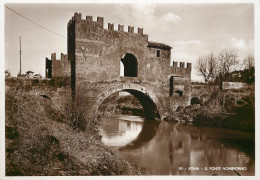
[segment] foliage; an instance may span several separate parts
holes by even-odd
[[[86,131],[86,133],[95,133],[96,135],[97,129],[97,122],[98,122],[94,115],[95,114],[89,114],[94,112],[89,112],[88,109],[90,107],[86,107],[87,98],[85,97],[84,92],[82,89],[78,88],[75,96],[72,98],[69,96],[63,97],[64,101],[64,103],[63,110],[65,115],[66,121],[70,126],[71,128],[75,130]]]

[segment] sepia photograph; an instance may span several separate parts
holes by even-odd
[[[7,2],[2,2],[3,10],[3,45],[1,49],[3,69],[3,91],[1,99],[3,117],[1,116],[2,145],[3,173],[0,178],[52,176],[148,176],[169,177],[228,176],[232,177],[243,176],[248,179],[257,176],[256,157],[256,138],[257,134],[255,108],[256,64],[256,16],[260,1],[241,1],[234,3],[200,3],[144,2],[138,3],[118,2],[42,3],[31,2],[27,3]]]

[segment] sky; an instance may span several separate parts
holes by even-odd
[[[217,54],[223,49],[236,49],[238,53],[238,59],[241,61],[248,56],[254,55],[254,4],[227,3],[215,4],[143,4],[70,4],[11,4],[5,4],[5,5],[33,21],[50,30],[58,34],[52,33],[34,24],[5,8],[5,69],[10,71],[12,76],[16,76],[19,71],[19,38],[21,35],[22,41],[22,74],[29,70],[45,76],[45,57],[50,58],[52,52],[56,52],[59,60],[61,52],[67,54],[67,23],[71,18],[75,12],[82,13],[82,18],[90,14],[96,22],[97,16],[104,17],[104,26],[107,30],[107,23],[113,23],[116,30],[119,23],[125,26],[125,31],[127,31],[127,26],[134,26],[136,33],[138,27],[144,28],[144,34],[148,34],[150,41],[164,43],[173,47],[171,51],[171,61],[191,62],[193,64],[192,77],[192,81],[201,81],[203,79],[194,68],[198,57],[206,55],[212,52]]]

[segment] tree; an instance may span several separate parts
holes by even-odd
[[[222,89],[222,82],[224,81],[228,81],[229,77],[230,76],[232,71],[236,70],[237,65],[239,65],[238,57],[236,49],[224,49],[219,53],[218,57],[219,65],[218,79],[220,84],[220,89]]]
[[[218,58],[220,64],[219,65],[220,69],[219,70],[220,75],[224,78],[224,80],[226,79],[230,72],[234,71],[236,66],[239,62],[237,58],[238,58],[237,51],[234,49],[229,49],[231,50],[225,49],[224,49],[219,53]]]
[[[213,53],[211,53],[205,56],[200,56],[195,67],[200,74],[200,76],[201,74],[204,78],[206,84],[209,80],[213,80],[216,76],[218,66],[218,62],[217,59]]]
[[[248,57],[244,59],[243,64],[245,68],[243,72],[243,78],[244,82],[249,83],[249,84],[254,82],[255,80],[255,60],[253,56],[248,56]]]
[[[253,56],[248,56],[248,57],[244,59],[243,63],[245,67],[245,69],[249,69],[249,70],[255,67],[255,60]]]

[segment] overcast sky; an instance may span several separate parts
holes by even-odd
[[[172,60],[177,61],[192,62],[194,64],[199,56],[207,54],[211,52],[218,53],[224,48],[236,48],[238,51],[239,59],[242,60],[246,57],[254,54],[254,8],[253,4],[5,4],[9,7],[28,18],[53,31],[65,37],[58,36],[33,24],[9,10],[5,7],[5,68],[10,70],[12,76],[16,76],[19,71],[19,36],[22,36],[22,74],[29,70],[45,75],[45,57],[50,58],[51,53],[56,52],[59,59],[61,53],[67,53],[67,35],[67,23],[72,16],[76,12],[82,13],[82,17],[88,15],[92,15],[94,20],[99,16],[104,17],[104,27],[107,28],[107,23],[114,23],[116,30],[119,23],[125,25],[125,31],[127,31],[127,26],[135,26],[135,33],[138,27],[144,28],[144,33],[149,35],[149,41],[154,41],[164,43],[173,47],[172,52]],[[193,66],[192,76],[192,80],[201,80]]]

